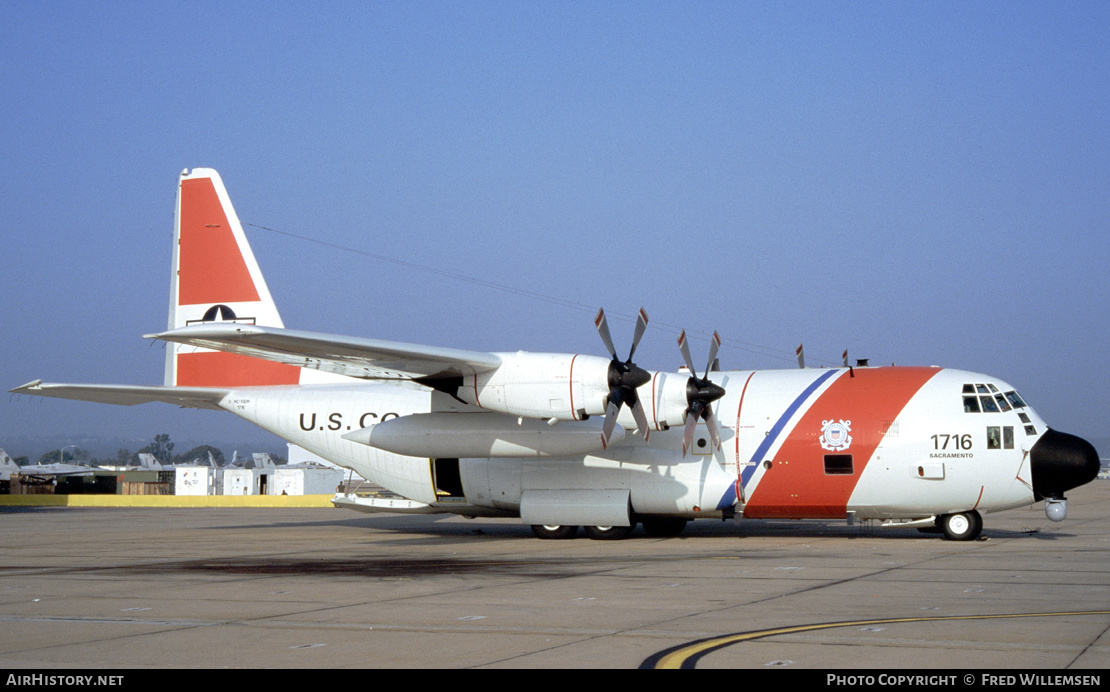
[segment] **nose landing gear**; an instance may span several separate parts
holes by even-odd
[[[980,535],[983,526],[982,517],[978,511],[970,510],[970,511],[939,516],[936,521],[938,527],[943,533],[947,540],[960,541],[968,541],[975,540]]]

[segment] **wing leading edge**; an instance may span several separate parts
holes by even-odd
[[[159,402],[190,408],[221,410],[219,403],[231,391],[223,388],[115,385],[100,385],[57,383],[44,383],[40,380],[36,380],[9,391],[13,393],[130,406],[146,403]]]
[[[195,325],[143,336],[150,338],[197,347],[233,353],[363,379],[411,380],[453,378],[494,370],[501,365],[501,358],[491,353],[427,346],[382,340],[351,337],[227,322]]]

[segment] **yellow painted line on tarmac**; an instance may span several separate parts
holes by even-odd
[[[709,653],[734,644],[777,635],[844,627],[918,622],[1044,617],[1052,617],[1086,615],[1109,615],[1110,610],[1064,612],[952,616],[930,616],[864,620],[791,626],[729,635],[707,639],[660,652],[649,658],[642,664],[640,668],[659,669],[669,669],[694,668],[699,658]]]
[[[335,508],[331,503],[332,495],[192,496],[158,495],[0,495],[0,507],[80,507],[84,508],[107,507],[181,508],[325,508]]]

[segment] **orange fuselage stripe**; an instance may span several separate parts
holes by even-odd
[[[852,492],[892,422],[896,420],[909,401],[940,369],[919,367],[855,369],[854,376],[840,376],[812,404],[791,431],[772,461],[772,467],[764,473],[744,509],[744,516],[758,518],[843,518]],[[824,421],[845,421],[850,425],[852,442],[845,450],[827,450],[820,445]],[[824,457],[828,454],[852,454],[854,472],[844,475],[826,474]]]

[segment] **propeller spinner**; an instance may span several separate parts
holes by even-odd
[[[682,442],[683,456],[685,456],[690,447],[698,420],[705,420],[713,443],[717,450],[721,449],[721,439],[711,404],[725,395],[725,390],[708,379],[708,374],[716,358],[721,341],[719,334],[715,331],[712,339],[705,376],[698,379],[691,357],[684,329],[677,340],[685,362],[692,375],[687,384],[687,401],[686,424]]]
[[[631,410],[644,440],[648,441],[649,431],[647,417],[636,390],[651,380],[651,374],[632,363],[632,358],[648,323],[648,316],[642,307],[639,312],[631,349],[628,358],[622,362],[617,355],[611,337],[603,309],[600,309],[595,319],[595,325],[612,359],[608,369],[608,381],[609,393],[607,397],[606,413],[601,436],[603,448],[607,447],[616,424],[621,405],[627,405]]]

